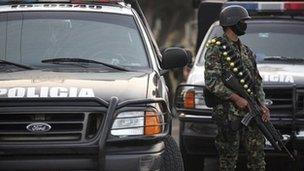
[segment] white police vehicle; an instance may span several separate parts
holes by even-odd
[[[34,171],[66,170],[153,171],[183,171],[183,163],[179,149],[176,143],[170,135],[172,117],[168,100],[168,95],[163,76],[167,69],[184,66],[187,62],[188,54],[184,49],[176,48],[169,48],[160,53],[137,1],[132,0],[0,0],[0,7],[0,167],[1,171],[17,170]]]
[[[304,153],[304,73],[304,2],[229,2],[225,3],[213,2],[201,2],[199,10],[199,30],[198,41],[200,45],[198,51],[195,62],[186,84],[179,87],[177,91],[176,100],[176,104],[177,109],[180,113],[179,118],[181,122],[180,127],[180,145],[187,170],[191,170],[199,168],[202,169],[204,157],[217,155],[214,143],[214,138],[217,133],[216,125],[212,122],[212,110],[205,105],[205,100],[203,96],[204,76],[204,58],[206,50],[206,43],[214,37],[221,36],[223,32],[217,18],[222,8],[231,5],[240,5],[246,8],[251,15],[252,19],[247,21],[248,25],[247,34],[240,37],[241,41],[250,47],[256,53],[258,66],[259,71],[263,78],[264,90],[266,94],[267,104],[271,112],[271,121],[279,131],[283,134],[287,146],[298,158],[298,165],[301,165],[301,158]],[[285,156],[284,152],[280,153],[273,150],[269,143],[266,143],[267,156]],[[211,10],[219,13],[210,17]]]

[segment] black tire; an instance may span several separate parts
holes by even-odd
[[[180,141],[181,150],[184,163],[184,165],[185,171],[203,171],[204,169],[204,156],[192,155],[187,153],[183,145],[183,143],[184,142]]]
[[[183,135],[181,133],[184,129],[184,123],[182,122],[180,122],[180,136],[179,134],[180,140],[179,138],[180,149],[182,154],[184,165],[184,167],[185,171],[203,171],[204,169],[204,156],[192,155],[187,153],[187,151],[184,146]]]
[[[204,169],[204,157],[191,155],[184,154],[183,156],[184,160],[184,163],[185,171],[203,171]]]
[[[172,136],[168,136],[164,139],[165,147],[165,152],[163,153],[161,167],[160,171],[184,171],[184,168],[182,156],[179,148],[176,142],[173,138]]]
[[[300,151],[296,153],[296,168],[292,169],[295,170],[299,170],[303,171],[304,169],[304,162],[303,164],[304,158],[304,152]]]

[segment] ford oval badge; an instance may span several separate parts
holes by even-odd
[[[265,103],[268,107],[269,106],[273,105],[273,101],[269,99],[265,99]]]
[[[26,129],[31,132],[37,133],[46,132],[50,131],[52,127],[50,127],[52,126],[46,123],[32,123],[28,125],[27,125]]]

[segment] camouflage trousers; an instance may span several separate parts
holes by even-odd
[[[258,128],[253,122],[247,127],[242,126],[238,129],[232,129],[230,125],[223,125],[221,121],[217,120],[218,129],[218,133],[215,140],[215,144],[219,154],[219,167],[221,171],[231,171],[235,170],[239,152],[240,143],[244,147],[247,154],[247,166],[248,170],[253,171],[264,171],[266,163],[265,162],[265,155],[264,150],[265,140],[263,135]],[[240,117],[236,116],[229,116],[229,123],[235,119],[240,121]],[[228,118],[226,117],[218,117],[221,118]],[[222,112],[220,115],[224,115]]]

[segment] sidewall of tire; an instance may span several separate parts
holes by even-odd
[[[172,136],[167,136],[164,140],[165,146],[165,150],[162,156],[161,170],[159,171],[184,171],[184,166],[182,156],[179,148],[176,142],[173,138]]]

